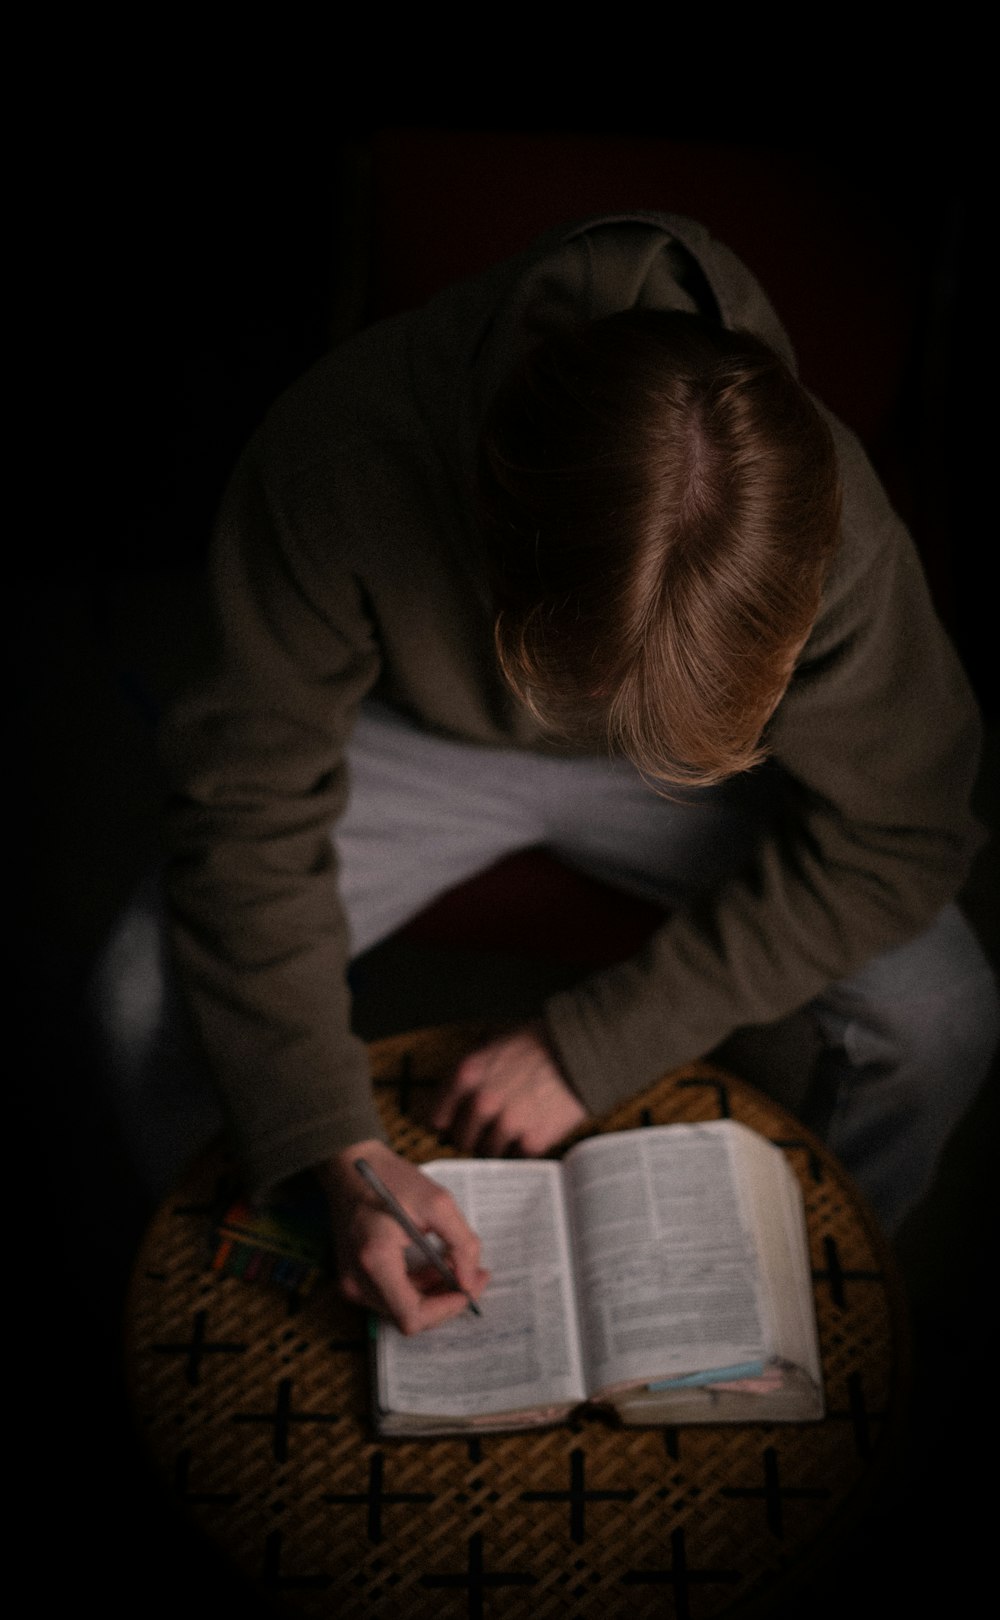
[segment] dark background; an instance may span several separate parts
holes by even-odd
[[[91,1595],[100,1614],[252,1613],[212,1560],[172,1523],[131,1439],[121,1381],[121,1300],[147,1210],[100,1098],[83,1001],[91,963],[119,908],[156,853],[156,781],[152,741],[159,686],[183,657],[183,609],[222,486],[239,448],[273,397],[326,348],[357,288],[356,153],[386,124],[652,134],[788,151],[842,167],[920,243],[945,233],[950,268],[940,374],[954,399],[943,461],[951,627],[995,729],[979,535],[983,512],[982,439],[970,401],[982,349],[979,147],[965,63],[949,41],[871,54],[789,34],[758,44],[759,67],[675,41],[650,65],[645,41],[623,41],[601,68],[555,52],[542,66],[531,41],[499,64],[479,40],[447,68],[425,47],[406,72],[407,43],[398,41],[395,73],[382,72],[352,39],[315,62],[306,40],[290,72],[217,44],[196,74],[202,43],[128,42],[121,74],[92,58],[73,88],[40,104],[39,148],[50,160],[27,176],[25,328],[33,351],[22,412],[37,447],[13,468],[11,572],[8,618],[18,844],[14,862],[18,968],[24,969],[15,1004],[15,1266],[9,1288],[16,1487],[26,1520],[18,1556],[49,1599]],[[982,1276],[992,1234],[981,1121],[967,1151],[950,1159],[943,1202],[921,1213],[904,1246],[921,1354],[910,1476],[808,1611],[876,1613],[906,1594],[946,1592],[954,1614],[984,1560],[974,1483],[984,1442],[979,1388],[988,1390]],[[978,879],[983,913],[993,904],[992,865]],[[174,629],[150,661],[148,636],[165,622]]]

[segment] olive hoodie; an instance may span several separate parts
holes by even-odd
[[[527,252],[441,294],[424,308],[370,327],[323,359],[276,403],[246,450],[224,500],[210,562],[212,652],[163,725],[172,931],[178,968],[252,1185],[259,1192],[352,1142],[383,1133],[373,1104],[365,1047],[350,1031],[346,932],[330,831],[347,798],[345,748],[359,703],[371,693],[432,732],[481,744],[560,752],[506,687],[495,661],[485,555],[472,500],[478,436],[485,411],[515,359],[549,330],[636,306],[697,312],[758,335],[795,367],[788,339],[755,278],[702,225],[675,216],[646,214],[595,220],[548,234]],[[771,753],[781,768],[782,807],[743,873],[668,917],[639,955],[551,998],[543,1011],[549,1037],[570,1081],[593,1114],[713,1047],[735,1028],[774,1021],[929,924],[962,883],[979,838],[968,808],[979,748],[977,711],[956,657],[935,616],[915,551],[853,435],[831,418],[844,486],[842,533],[816,622],[770,728]]]

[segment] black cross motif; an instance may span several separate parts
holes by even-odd
[[[207,1311],[203,1309],[195,1314],[191,1341],[187,1343],[155,1343],[151,1348],[158,1353],[186,1355],[187,1359],[185,1374],[186,1381],[193,1386],[199,1383],[202,1356],[212,1353],[244,1353],[248,1346],[244,1343],[214,1342],[206,1338]]]
[[[847,1378],[848,1410],[832,1409],[827,1412],[828,1420],[846,1420],[852,1423],[856,1448],[860,1458],[865,1461],[870,1460],[872,1453],[871,1420],[884,1420],[885,1411],[870,1411],[866,1402],[861,1374],[854,1370]]]
[[[484,1588],[506,1586],[528,1586],[536,1584],[537,1577],[528,1572],[513,1572],[505,1574],[484,1572],[482,1533],[478,1531],[470,1536],[468,1544],[468,1572],[464,1575],[423,1575],[420,1583],[427,1588],[454,1588],[467,1587],[469,1596],[469,1620],[482,1620]]]
[[[280,1569],[283,1536],[281,1530],[273,1530],[268,1534],[265,1544],[263,1575],[263,1584],[270,1589],[323,1589],[330,1586],[332,1577],[322,1574],[295,1577],[282,1575]]]
[[[841,1267],[836,1240],[831,1236],[826,1236],[823,1240],[823,1248],[827,1263],[825,1269],[814,1269],[812,1275],[815,1282],[826,1281],[829,1285],[832,1301],[840,1309],[846,1308],[846,1293],[844,1285],[848,1281],[857,1281],[875,1283],[882,1283],[882,1275],[878,1270],[858,1269],[845,1269]]]
[[[376,1087],[398,1087],[396,1099],[399,1111],[405,1115],[409,1114],[413,1091],[421,1089],[425,1090],[438,1083],[433,1079],[419,1079],[414,1075],[412,1054],[404,1052],[398,1073],[384,1078],[377,1078],[374,1083]]]
[[[774,1138],[775,1145],[788,1152],[803,1150],[807,1156],[807,1164],[810,1177],[815,1184],[821,1184],[824,1179],[824,1171],[822,1162],[812,1145],[803,1139],[795,1138]]]
[[[324,1493],[322,1498],[324,1502],[336,1504],[366,1503],[368,1507],[367,1531],[369,1540],[378,1544],[383,1539],[381,1515],[382,1503],[396,1504],[400,1503],[421,1504],[432,1502],[435,1498],[433,1493],[423,1492],[387,1492],[383,1490],[384,1454],[378,1450],[372,1456],[369,1469],[369,1483],[367,1493]]]
[[[273,1448],[275,1460],[280,1463],[287,1462],[289,1429],[290,1423],[331,1423],[340,1420],[340,1414],[318,1413],[298,1413],[293,1410],[291,1404],[292,1379],[284,1378],[279,1382],[275,1410],[271,1413],[239,1413],[233,1415],[232,1421],[242,1423],[271,1423],[274,1429]]]
[[[672,1585],[674,1589],[674,1600],[677,1620],[689,1620],[690,1612],[688,1587],[691,1582],[702,1584],[713,1582],[732,1584],[739,1579],[739,1571],[724,1569],[689,1569],[687,1562],[684,1529],[678,1528],[671,1532],[671,1568],[645,1571],[630,1570],[622,1578],[625,1585]]]
[[[725,1082],[719,1080],[702,1078],[682,1078],[677,1081],[678,1086],[688,1088],[700,1087],[714,1090],[716,1095],[717,1117],[723,1119],[729,1119],[731,1115],[728,1091],[728,1087]]]
[[[189,1477],[192,1454],[190,1448],[178,1453],[175,1466],[174,1479],[175,1492],[184,1503],[191,1505],[203,1505],[212,1503],[230,1504],[239,1500],[239,1492],[221,1493],[196,1492],[189,1489]]]
[[[635,1499],[635,1489],[615,1490],[586,1490],[584,1484],[584,1451],[580,1448],[574,1448],[570,1455],[571,1469],[570,1489],[562,1491],[531,1491],[520,1493],[523,1501],[554,1501],[565,1500],[570,1503],[570,1531],[573,1542],[582,1543],[585,1538],[585,1505],[587,1501],[616,1500],[629,1502]]]
[[[766,1502],[766,1518],[769,1529],[780,1539],[784,1535],[782,1506],[784,1497],[821,1500],[830,1497],[829,1488],[782,1486],[779,1481],[778,1457],[775,1447],[767,1447],[763,1453],[764,1475],[764,1485],[760,1487],[724,1487],[720,1494],[725,1497],[736,1498],[760,1497]]]

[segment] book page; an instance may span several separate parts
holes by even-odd
[[[811,1270],[802,1194],[792,1170],[782,1154],[775,1164],[775,1146],[748,1130],[733,1163],[761,1263],[761,1283],[781,1356],[802,1369],[820,1389],[822,1376],[811,1282]]]
[[[493,1275],[480,1303],[483,1315],[478,1319],[468,1312],[428,1332],[407,1338],[388,1323],[380,1324],[378,1350],[379,1387],[382,1404],[391,1412],[442,1417],[467,1417],[582,1401],[585,1395],[572,1289],[572,1270],[559,1164],[544,1161],[446,1160],[423,1168],[451,1192],[482,1243],[482,1263]]]
[[[772,1354],[754,1244],[729,1155],[739,1127],[725,1121],[628,1131],[591,1139],[573,1149],[564,1162],[577,1270],[577,1288],[587,1378],[592,1394],[627,1381],[661,1379],[672,1375],[765,1360]]]

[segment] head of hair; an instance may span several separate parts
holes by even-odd
[[[496,399],[487,419],[481,447],[479,488],[494,589],[496,649],[506,680],[543,725],[572,742],[605,747],[628,756],[654,783],[707,785],[752,767],[766,756],[765,730],[816,615],[824,572],[836,544],[840,507],[838,471],[829,428],[782,359],[753,336],[683,313],[631,310],[550,337],[528,355]]]

